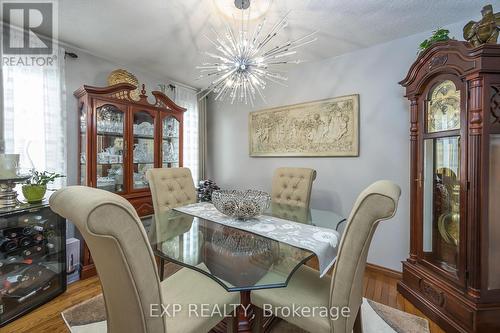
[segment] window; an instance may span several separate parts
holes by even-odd
[[[175,103],[187,109],[184,115],[183,140],[183,166],[189,168],[191,171],[195,185],[198,186],[199,176],[199,115],[197,93],[195,90],[179,86],[176,86],[175,93]]]
[[[33,168],[42,171],[44,170],[66,174],[66,141],[65,124],[66,120],[64,109],[65,102],[64,79],[64,50],[60,49],[58,60],[59,64],[51,66],[2,66],[3,112],[2,116],[3,126],[4,153],[13,153],[20,154],[20,169],[24,174]]]

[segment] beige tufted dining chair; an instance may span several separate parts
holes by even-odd
[[[378,181],[366,188],[358,197],[351,212],[347,225],[340,242],[338,254],[331,279],[328,275],[320,279],[318,271],[302,265],[294,274],[286,288],[261,290],[253,291],[251,295],[251,302],[262,309],[265,304],[271,304],[274,308],[281,307],[301,306],[318,307],[322,306],[339,310],[346,306],[350,308],[350,317],[340,317],[336,320],[325,316],[320,316],[317,310],[315,316],[292,317],[282,318],[310,332],[351,333],[356,322],[357,332],[361,327],[361,318],[360,307],[362,302],[364,274],[368,252],[373,235],[380,221],[391,218],[395,214],[401,191],[399,186],[389,181]]]
[[[309,208],[312,186],[312,184],[316,177],[316,172],[314,169],[306,168],[293,168],[283,167],[275,170],[272,183],[271,199],[273,203],[293,206],[305,208]]]
[[[160,213],[170,210],[170,209],[196,202],[197,195],[191,172],[189,168],[157,168],[153,169],[149,169],[146,174],[151,189],[153,204],[155,211],[155,218],[159,212]]]
[[[102,287],[107,317],[107,333],[133,332],[138,333],[189,332],[207,332],[223,318],[217,317],[188,316],[188,304],[202,304],[206,303],[219,306],[238,303],[238,295],[228,293],[215,282],[203,274],[184,268],[160,283],[152,250],[141,222],[132,205],[125,199],[115,194],[94,188],[79,186],[71,186],[60,190],[51,196],[50,205],[53,211],[74,223],[87,243],[95,263]],[[151,316],[151,306],[159,308],[161,304],[181,304],[183,310],[175,316]],[[158,315],[161,309],[152,313]]]
[[[155,226],[154,230],[159,239],[161,236],[161,225],[166,222],[161,220],[165,215],[164,213],[174,208],[197,202],[196,201],[197,195],[190,169],[188,168],[156,168],[154,169],[149,169],[146,173],[152,195],[152,199],[154,208]]]
[[[166,240],[177,235],[172,233],[173,229],[179,229],[180,232],[189,230],[192,221],[185,221],[186,218],[177,219],[173,222],[178,226],[172,227],[172,221],[168,221],[169,216],[167,212],[174,208],[197,202],[196,201],[197,195],[191,172],[189,168],[155,168],[147,170],[146,175],[149,182],[154,210],[154,223],[149,230],[149,239],[159,242]],[[159,258],[160,274],[160,278],[163,280],[165,259]]]

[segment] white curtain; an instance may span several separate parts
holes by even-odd
[[[66,152],[66,131],[64,57],[64,49],[58,48],[57,58],[52,66],[25,66],[21,65],[13,66],[2,65],[3,115],[2,113],[3,131],[2,135],[5,147],[5,153],[16,153],[21,154],[20,163],[21,172],[26,172],[33,168],[40,171],[56,172],[67,175]],[[60,179],[57,186],[64,184],[64,179]]]
[[[205,97],[198,101],[199,119],[199,175],[201,180],[206,179],[206,172],[207,164],[206,166],[207,156],[207,101],[208,97]]]
[[[183,140],[183,166],[189,168],[191,171],[195,185],[198,186],[198,182],[200,178],[199,171],[199,115],[197,93],[195,90],[177,85],[175,89],[175,103],[187,109],[184,115]]]

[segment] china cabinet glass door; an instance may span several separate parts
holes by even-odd
[[[460,92],[452,81],[446,80],[435,85],[428,95],[426,106],[425,123],[426,132],[423,137],[423,176],[423,250],[426,260],[454,276],[458,277],[460,255],[461,195],[461,152],[460,119],[461,113]]]
[[[96,171],[96,187],[102,189],[117,193],[125,192],[124,183],[124,161],[125,151],[124,146],[125,112],[115,104],[105,104],[96,108],[96,131],[97,129],[96,160],[97,164]]]
[[[133,111],[133,179],[132,186],[134,190],[144,189],[149,187],[146,177],[146,171],[149,169],[154,168],[155,164],[155,143],[154,139],[155,135],[155,120],[153,115],[147,111]]]
[[[171,116],[166,116],[162,121],[162,165],[164,168],[179,167],[180,154],[179,151],[180,146],[179,145],[179,122],[176,118]]]

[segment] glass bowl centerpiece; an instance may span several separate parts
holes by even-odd
[[[271,198],[269,194],[263,191],[253,190],[240,191],[236,190],[217,190],[212,193],[212,202],[218,211],[226,215],[242,219],[246,219],[254,217],[260,214],[269,207]]]

